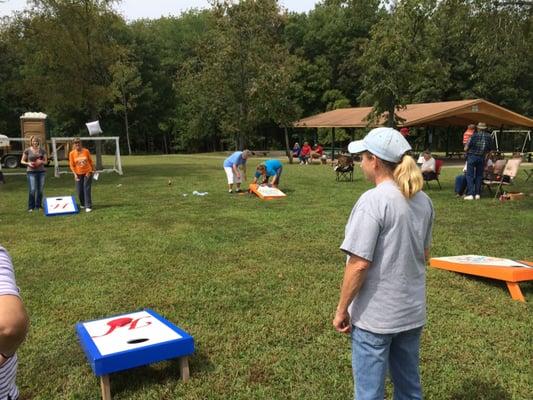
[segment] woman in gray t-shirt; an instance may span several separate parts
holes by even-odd
[[[30,141],[30,147],[24,150],[21,161],[22,164],[27,166],[27,175],[29,195],[28,198],[28,211],[39,210],[42,206],[42,202],[45,178],[45,165],[48,161],[46,151],[40,147],[40,139],[34,136],[31,136]]]

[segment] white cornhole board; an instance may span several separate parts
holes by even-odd
[[[89,132],[89,135],[92,136],[96,136],[102,133],[103,133],[98,120],[96,121],[86,123],[86,126]]]
[[[180,358],[180,370],[182,378],[185,382],[189,377],[189,372],[187,356],[194,352],[194,340],[191,336],[152,310],[146,309],[140,311],[87,322],[76,323],[76,329],[81,345],[96,376],[101,377],[102,396],[104,400],[111,399],[109,378],[108,374],[173,358]]]
[[[287,196],[282,191],[277,188],[271,187],[264,185],[251,184],[249,187],[250,190],[260,198],[264,200],[270,200],[274,199],[283,198]]]
[[[58,197],[49,197],[45,198],[44,205],[44,211],[46,216],[55,216],[73,214],[79,213],[78,207],[73,196],[60,196]]]

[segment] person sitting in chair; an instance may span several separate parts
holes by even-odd
[[[436,178],[436,164],[435,159],[434,159],[429,151],[424,151],[423,155],[424,161],[421,166],[421,170],[424,180],[432,180]]]
[[[497,160],[496,154],[492,152],[487,155],[487,157],[485,161],[484,168],[483,179],[492,180],[493,180],[494,176],[494,169],[495,163]]]
[[[300,157],[300,153],[301,149],[299,144],[300,143],[296,142],[295,143],[292,150],[292,154],[294,158],[298,158]]]
[[[259,183],[260,184],[268,184],[269,186],[278,187],[282,170],[282,163],[278,160],[274,159],[270,159],[261,164],[258,165],[256,171],[253,182],[253,184]]]
[[[320,144],[316,143],[313,148],[313,149],[311,153],[311,157],[317,159],[322,157],[323,153],[323,148]]]
[[[311,156],[312,149],[306,140],[303,145],[301,149],[299,158],[300,160],[300,164],[308,164],[310,156]]]
[[[462,197],[464,194],[466,190],[467,185],[466,178],[466,169],[467,167],[465,162],[465,164],[462,173],[462,174],[455,177],[455,191],[456,197]]]

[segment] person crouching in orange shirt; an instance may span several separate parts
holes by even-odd
[[[92,207],[91,188],[93,173],[95,172],[95,168],[89,150],[83,147],[80,138],[74,138],[73,145],[74,149],[69,154],[69,166],[74,175],[74,177],[76,184],[76,189],[80,203],[81,209],[85,208],[86,212],[92,212]]]

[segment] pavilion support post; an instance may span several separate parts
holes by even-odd
[[[446,156],[450,155],[449,154],[449,146],[450,136],[450,132],[451,126],[449,125],[447,129],[446,142]]]
[[[332,146],[331,150],[332,158],[332,163],[334,159],[335,161],[335,127],[333,127],[332,130]]]
[[[292,164],[293,163],[293,159],[292,152],[290,146],[288,131],[287,126],[285,126],[283,127],[284,131],[284,137],[285,143],[286,155],[288,158],[289,159],[289,163]]]
[[[503,126],[503,124],[500,126],[500,130],[501,138],[505,137],[503,135],[504,124]],[[500,151],[499,149],[499,145],[497,140],[496,142],[497,147],[496,150],[499,151]],[[514,154],[514,140],[513,142],[513,148],[512,150]]]
[[[314,131],[314,140],[313,145],[318,143],[318,129],[317,127]]]

